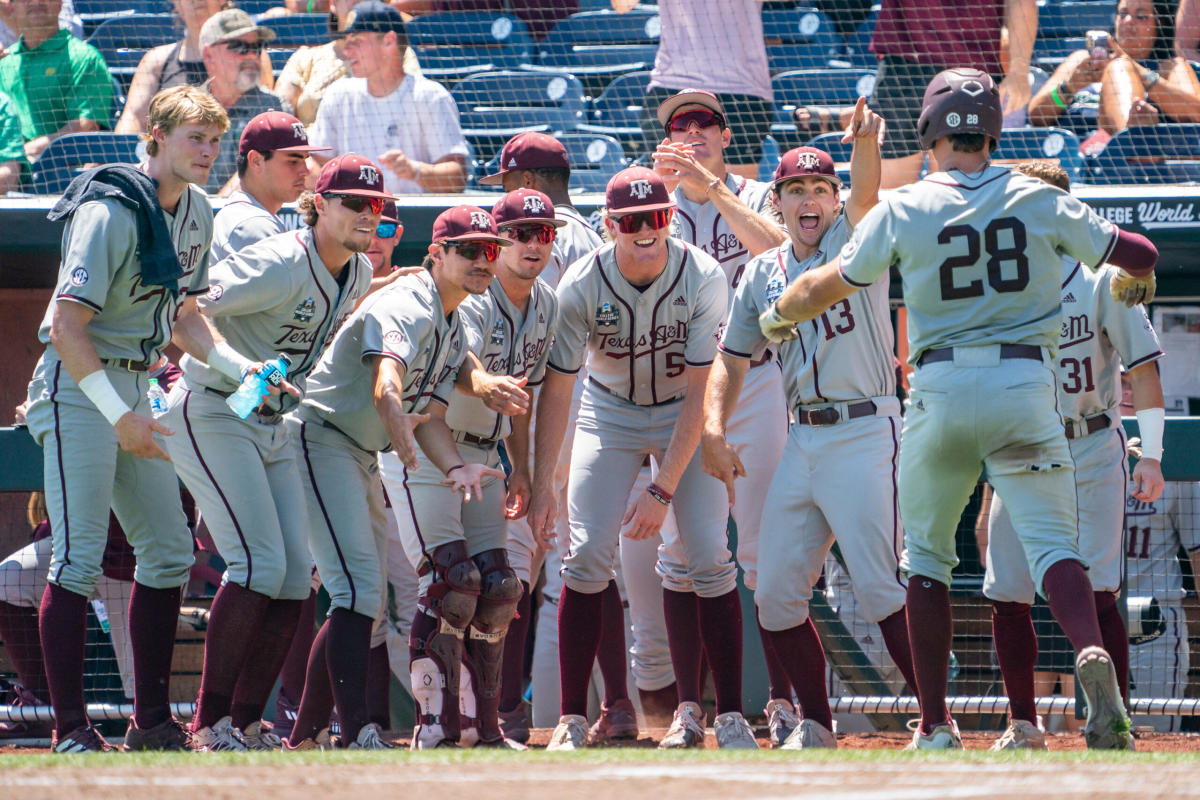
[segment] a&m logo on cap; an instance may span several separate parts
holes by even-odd
[[[307,141],[307,135],[303,123],[299,122],[294,122],[291,126],[296,137],[300,140]]]
[[[819,158],[815,153],[805,153],[798,155],[798,165],[805,170],[818,170],[820,162]]]
[[[360,179],[371,185],[375,185],[379,182],[380,176],[378,169],[374,165],[366,164],[360,166]]]
[[[473,211],[471,214],[471,227],[477,230],[486,231],[491,231],[490,218],[486,213],[481,211]]]
[[[648,180],[642,179],[638,179],[630,182],[630,196],[639,199],[643,199],[647,197],[651,194],[652,190],[651,186]]]
[[[545,205],[541,198],[535,195],[525,196],[523,203],[523,209],[526,213],[533,214],[544,214],[546,210]]]

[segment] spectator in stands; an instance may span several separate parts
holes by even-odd
[[[141,133],[145,131],[146,117],[150,101],[159,90],[177,85],[202,85],[209,77],[201,54],[200,31],[205,22],[228,5],[227,0],[173,0],[175,13],[184,28],[184,38],[174,43],[164,44],[149,51],[143,56],[133,77],[121,116],[115,127],[117,133]],[[269,59],[264,52],[261,57],[263,66],[260,84],[270,89],[272,74]]]
[[[241,134],[251,119],[263,112],[286,110],[277,94],[258,86],[261,73],[261,54],[266,43],[276,38],[271,28],[257,25],[247,13],[239,9],[226,9],[212,16],[201,28],[199,39],[202,55],[209,79],[204,87],[225,107],[231,126],[222,138],[219,153],[213,165],[206,188],[210,193],[219,189],[222,197],[237,189],[236,164]]]
[[[333,0],[329,8],[335,16],[330,19],[331,31],[335,38],[327,44],[311,47],[301,47],[289,58],[278,79],[275,89],[283,100],[292,104],[296,115],[307,125],[311,126],[316,118],[318,106],[326,91],[332,83],[351,73],[344,50],[345,38],[336,35],[337,31],[345,29],[350,12],[361,0]],[[403,67],[405,74],[417,76],[421,74],[417,57],[411,47],[405,47]]]
[[[0,57],[4,54],[5,50],[17,41],[18,35],[14,30],[12,24],[12,6],[7,2],[0,2]],[[67,30],[77,38],[83,39],[83,24],[81,19],[75,12],[73,0],[63,0],[62,5],[58,18],[59,27]]]
[[[559,20],[579,10],[579,0],[506,0],[391,0],[390,4],[397,10],[412,16],[433,13],[468,12],[497,13],[511,13],[525,21],[532,36],[538,39],[543,38]]]
[[[401,13],[379,0],[368,0],[357,5],[347,27],[334,34],[345,39],[345,51],[353,76],[330,87],[321,104],[310,136],[314,144],[333,148],[331,153],[312,157],[321,163],[335,156],[352,152],[362,153],[379,162],[385,170],[385,190],[393,194],[433,192],[454,193],[462,191],[466,182],[467,144],[459,126],[457,107],[448,91],[430,79],[405,73],[403,55],[408,43]]]
[[[1200,62],[1200,0],[1180,0],[1175,22],[1175,50],[1177,55],[1189,61]]]
[[[1025,106],[1030,99],[1029,71],[1031,54],[1037,30],[1037,6],[1035,0],[979,0],[967,10],[960,0],[884,0],[871,44],[872,51],[880,58],[877,80],[870,106],[885,118],[887,134],[882,145],[882,189],[895,188],[917,180],[926,155],[920,149],[916,127],[926,86],[935,74],[949,67],[970,67],[990,73],[998,84],[1005,114]],[[1008,29],[1008,71],[1001,80],[1001,27]]]
[[[761,18],[762,0],[659,0],[661,36],[641,119],[644,149],[652,152],[662,139],[662,127],[656,116],[657,109],[665,99],[683,89],[699,87],[716,94],[728,114],[728,124],[734,135],[724,153],[727,170],[743,177],[756,179],[764,140],[775,114]],[[611,0],[614,11],[624,13],[637,6],[637,0]]]
[[[1074,52],[1061,64],[1029,104],[1029,119],[1035,125],[1056,125],[1066,110],[1078,111],[1082,117],[1100,129],[1096,139],[1101,144],[1113,135],[1131,126],[1156,124],[1160,122],[1200,122],[1200,81],[1187,61],[1176,54],[1174,4],[1168,0],[1120,0],[1109,47],[1097,53],[1085,49]]]
[[[11,99],[0,91],[0,196],[16,189],[21,179],[23,170],[27,169],[28,163],[21,134],[20,121],[13,108]]]
[[[24,0],[9,5],[13,28],[21,37],[0,62],[0,91],[7,93],[20,120],[26,156],[32,160],[41,154],[53,139],[68,133],[97,130],[108,125],[112,109],[112,84],[110,74],[102,56],[94,47],[76,39],[57,22],[62,0]]]

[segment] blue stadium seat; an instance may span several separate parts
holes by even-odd
[[[842,66],[857,68],[875,69],[878,61],[874,53],[870,51],[870,44],[881,7],[877,3],[869,11],[866,17],[857,27],[854,33],[845,39],[844,48],[829,61],[830,66]]]
[[[83,35],[86,40],[101,24],[109,19],[125,17],[135,14],[150,14],[163,12],[164,4],[159,0],[77,0],[74,4],[75,10],[83,24]]]
[[[769,67],[772,74],[793,70],[824,68],[835,54],[840,41],[834,30],[832,23],[824,13],[814,8],[798,7],[786,9],[764,9],[762,13],[763,30]]]
[[[566,149],[571,170],[570,192],[604,192],[609,178],[628,165],[622,146],[615,138],[609,136],[579,133],[567,133],[556,136]],[[499,153],[482,168],[481,175],[493,174],[500,170]],[[486,185],[477,187],[486,190],[498,190],[499,186]]]
[[[623,73],[653,68],[661,27],[661,20],[655,9],[639,8],[621,15],[610,11],[576,13],[559,21],[538,47],[537,64],[525,64],[523,69],[562,71],[570,72],[583,81],[592,96],[599,94],[612,79]]]
[[[997,149],[991,159],[996,163],[1012,163],[1028,160],[1050,161],[1064,168],[1073,182],[1081,179],[1084,162],[1080,149],[1080,140],[1074,133],[1066,129],[1051,127],[1026,127],[1004,129]]]
[[[1130,128],[1117,134],[1091,162],[1091,179],[1093,183],[1130,184],[1164,184],[1200,182],[1200,124],[1160,124],[1155,126],[1142,126]]]
[[[109,132],[91,132],[65,135],[53,140],[40,157],[32,164],[29,191],[36,194],[60,194],[75,176],[81,172],[87,165],[113,162],[136,164],[139,160],[137,152],[140,138],[137,134],[117,134]]]
[[[852,149],[852,144],[842,144],[842,132],[830,132],[813,137],[807,144],[825,151],[830,154],[835,163],[835,170],[845,186],[849,186],[850,178],[849,168]]]
[[[1085,0],[1081,2],[1077,0],[1059,1],[1049,0],[1039,7],[1038,22],[1038,38],[1057,38],[1080,37],[1090,30],[1102,30],[1111,33],[1113,29],[1117,4],[1116,0]]]
[[[271,18],[260,23],[275,32],[276,38],[270,43],[273,48],[294,48],[324,44],[331,40],[329,29],[329,14],[295,14]]]
[[[261,18],[266,12],[272,8],[284,6],[283,0],[237,0],[236,7],[244,11],[254,17],[261,22],[264,22]]]
[[[1083,36],[1057,39],[1048,39],[1040,37],[1034,43],[1033,63],[1048,72],[1051,72],[1072,53],[1085,48],[1085,40]]]
[[[793,114],[796,107],[807,105],[838,106],[854,105],[859,95],[869,97],[873,92],[876,75],[875,71],[863,69],[816,69],[792,71],[775,75],[772,79],[775,109],[775,118],[771,127],[771,134],[778,142],[782,150],[790,149],[803,143],[803,136],[797,131]]]
[[[101,52],[110,71],[122,86],[123,91],[127,92],[134,73],[141,59],[149,49],[178,40],[183,36],[182,24],[171,14],[134,14],[108,19],[98,26],[87,41]]]
[[[533,53],[533,41],[523,20],[513,16],[482,13],[444,13],[416,17],[407,26],[408,42],[416,50],[424,76],[444,82],[453,82],[474,73],[515,69],[531,60]]]
[[[758,168],[757,180],[765,182],[773,182],[775,171],[780,163],[782,154],[780,146],[773,136],[768,135],[763,139],[762,152]]]
[[[590,104],[583,123],[578,126],[580,131],[612,136],[623,144],[639,150],[642,137],[642,132],[639,122],[651,73],[646,70],[618,76]]]
[[[515,71],[484,73],[467,77],[450,90],[460,113],[460,125],[464,134],[472,143],[483,162],[489,160],[511,136],[524,131],[565,132],[574,131],[583,118],[584,101],[582,84],[574,76],[563,73]]]

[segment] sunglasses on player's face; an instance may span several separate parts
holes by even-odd
[[[404,229],[398,222],[386,221],[382,221],[378,223],[376,230],[376,237],[384,239],[388,239],[397,235],[398,229],[401,233]]]
[[[348,210],[354,213],[361,213],[365,208],[369,207],[372,214],[381,214],[383,210],[385,202],[384,198],[344,194],[328,194],[327,197],[339,199],[344,207]]]
[[[260,41],[251,42],[247,42],[240,40],[233,40],[222,43],[230,53],[241,56],[261,53],[264,48],[264,43]]]
[[[500,246],[494,242],[465,242],[461,243],[452,241],[444,243],[445,249],[455,248],[460,256],[470,261],[474,261],[482,256],[487,262],[494,262],[498,257]]]
[[[671,219],[671,209],[661,209],[653,211],[639,212],[623,215],[615,218],[619,231],[625,234],[635,234],[642,230],[644,225],[648,225],[654,230],[659,230],[667,226]]]
[[[500,232],[523,244],[529,242],[531,238],[536,238],[538,243],[544,245],[552,243],[556,236],[556,230],[552,226],[536,224],[501,227]]]
[[[693,122],[701,129],[715,125],[719,127],[724,127],[724,120],[721,115],[708,109],[695,109],[676,114],[668,122],[666,126],[668,132],[686,132]]]

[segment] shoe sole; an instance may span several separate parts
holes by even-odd
[[[1088,749],[1107,750],[1131,750],[1135,748],[1129,731],[1130,723],[1125,713],[1116,685],[1115,674],[1110,658],[1102,649],[1092,647],[1082,651],[1076,665],[1077,677],[1088,701],[1089,717],[1084,734]]]

